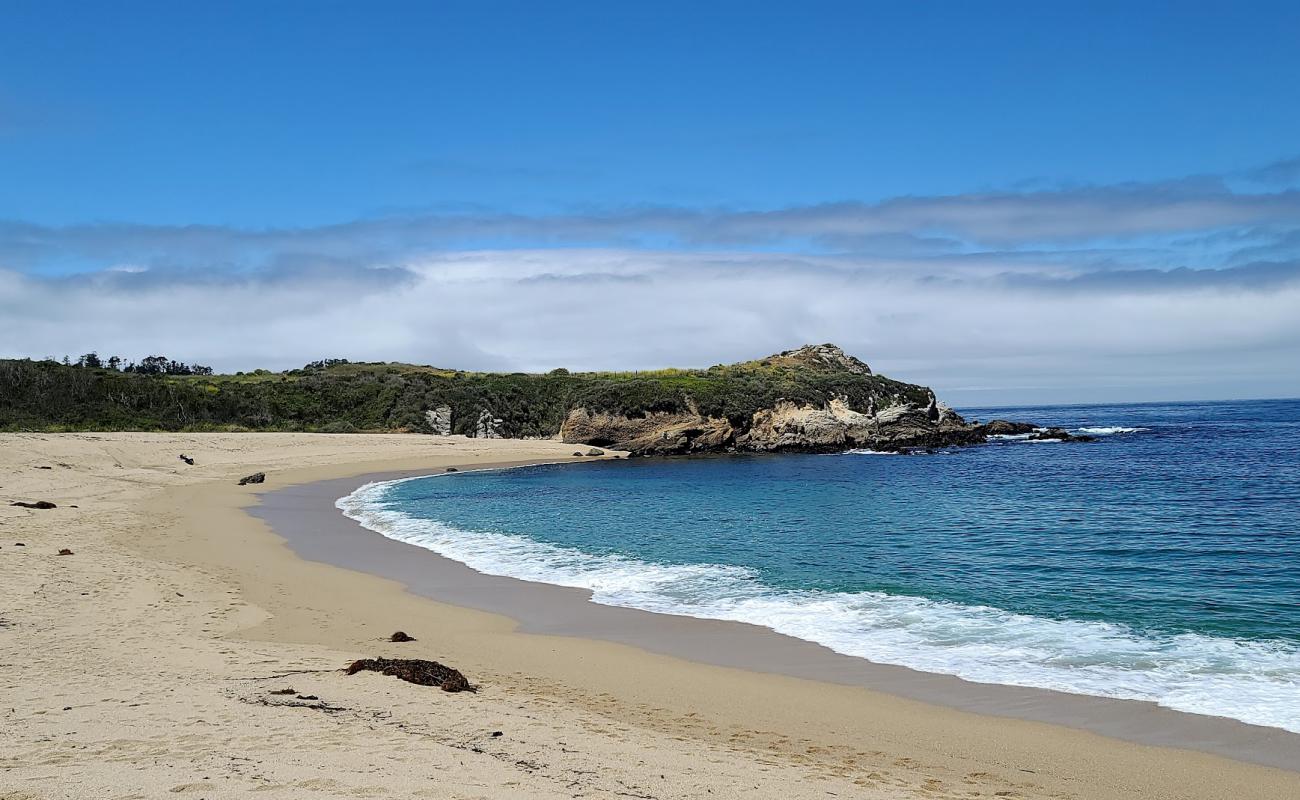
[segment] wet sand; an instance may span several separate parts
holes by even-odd
[[[428,550],[369,531],[339,512],[334,502],[366,483],[412,477],[427,473],[405,471],[374,474],[316,482],[266,492],[248,512],[264,520],[301,557],[400,581],[411,592],[445,603],[505,615],[527,633],[600,639],[700,663],[783,675],[869,689],[961,710],[1064,725],[1136,743],[1188,748],[1259,764],[1300,771],[1300,735],[1228,719],[1178,712],[1147,702],[1104,698],[1023,687],[976,683],[954,677],[875,663],[837,653],[825,647],[750,624],[648,612],[591,603],[589,591],[484,574]],[[581,463],[564,467],[581,470]]]

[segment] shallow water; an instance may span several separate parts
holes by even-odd
[[[962,411],[969,417],[1027,419],[1100,435],[1094,444],[1041,443],[1011,437],[985,446],[914,456],[864,453],[620,461],[449,475],[370,485],[339,502],[346,513],[383,534],[430,549],[486,572],[590,589],[595,602],[760,624],[855,656],[982,681],[1155,701],[1173,708],[1300,730],[1300,401],[1091,406]]]

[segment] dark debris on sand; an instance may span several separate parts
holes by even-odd
[[[401,643],[402,642],[409,642],[416,641],[416,639],[403,631],[398,631],[393,633],[388,641]]]
[[[17,501],[11,502],[10,506],[22,507],[32,509],[52,509],[57,508],[57,504],[47,501],[42,500],[33,502]]]
[[[459,671],[434,661],[415,659],[398,659],[377,658],[357,660],[346,668],[346,674],[353,675],[361,671],[374,671],[420,685],[437,686],[446,692],[477,691]]]
[[[265,474],[261,472],[257,472],[240,479],[237,485],[259,484],[263,483],[266,478]]]

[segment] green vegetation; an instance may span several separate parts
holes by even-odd
[[[499,432],[506,437],[539,437],[555,435],[569,411],[576,408],[634,416],[687,410],[692,403],[706,416],[725,417],[742,427],[756,411],[783,399],[819,405],[840,396],[857,410],[865,410],[873,397],[880,409],[901,401],[925,404],[928,389],[799,358],[775,357],[765,360],[699,370],[662,370],[649,372],[573,373],[560,369],[543,374],[466,372],[405,364],[322,361],[279,374],[263,370],[232,375],[185,374],[181,369],[125,372],[97,364],[0,359],[0,430],[247,430],[345,432],[392,431],[429,432],[425,412],[442,405],[451,406],[453,433],[470,434],[484,410],[500,420]]]

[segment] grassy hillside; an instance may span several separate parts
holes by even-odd
[[[426,410],[445,404],[453,409],[453,433],[470,434],[484,410],[501,419],[500,432],[507,437],[553,436],[570,409],[578,407],[630,415],[685,409],[692,400],[705,415],[725,417],[742,426],[755,411],[783,399],[820,405],[834,396],[845,397],[853,407],[864,410],[874,395],[880,409],[904,400],[925,404],[928,389],[784,355],[762,360],[700,370],[665,370],[650,372],[511,374],[477,373],[393,363],[322,363],[281,373],[263,371],[233,375],[151,375],[43,361],[0,360],[0,430],[262,430],[348,432],[402,430],[427,433]]]

